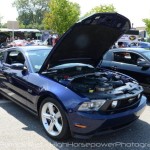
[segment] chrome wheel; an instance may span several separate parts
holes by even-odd
[[[58,136],[62,131],[63,125],[62,116],[60,112],[60,111],[56,105],[50,102],[46,102],[43,106],[41,110],[41,117],[42,123],[45,129],[50,135],[56,137],[54,136]]]

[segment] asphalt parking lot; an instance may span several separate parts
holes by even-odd
[[[0,99],[0,150],[37,150],[54,150],[58,149],[63,150],[74,150],[79,149],[77,150],[83,149],[87,150],[88,149],[100,149],[109,150],[107,149],[123,150],[130,149],[135,150],[139,150],[143,149],[146,150],[150,149],[150,104],[149,102],[144,112],[138,120],[128,128],[122,130],[115,133],[92,138],[88,140],[70,139],[66,141],[62,141],[58,142],[51,140],[45,133],[42,128],[38,119],[34,116],[17,105],[10,101],[2,97]]]

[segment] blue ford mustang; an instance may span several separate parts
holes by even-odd
[[[119,73],[97,68],[97,67],[105,52],[116,40],[130,28],[130,21],[122,15],[115,13],[98,13],[100,14],[95,14],[73,25],[61,38],[53,48],[44,46],[13,47],[0,52],[0,93],[17,103],[31,112],[39,116],[42,125],[47,134],[52,138],[58,140],[68,138],[70,134],[74,137],[83,138],[87,138],[97,134],[114,131],[122,128],[130,124],[138,118],[146,106],[146,98],[142,96],[143,88],[133,79],[128,76]]]

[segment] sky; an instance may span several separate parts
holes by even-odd
[[[125,16],[130,19],[131,23],[133,23],[133,27],[139,27],[144,26],[144,24],[142,20],[144,18],[149,18],[150,20],[150,0],[68,0],[70,1],[79,3],[81,10],[81,15],[83,15],[91,9],[96,6],[102,5],[107,4],[105,5],[111,4],[115,7],[117,12]],[[18,15],[18,14],[15,8],[11,6],[14,0],[0,0],[0,16],[3,16],[3,19],[1,20],[3,23],[9,21],[15,21]],[[44,3],[44,0],[43,1]]]

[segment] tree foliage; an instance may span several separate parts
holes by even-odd
[[[73,3],[66,0],[50,0],[49,5],[48,5],[50,10],[49,12],[45,14],[45,17],[43,21],[44,25],[46,29],[50,29],[57,33],[61,35],[62,34],[71,26],[79,19],[80,12],[80,8],[78,4],[77,3]]]
[[[149,36],[150,36],[150,19],[143,19],[143,23],[144,22],[146,26],[146,30]]]
[[[41,0],[15,0],[13,4],[14,8],[15,6],[18,12],[18,19],[17,19],[19,22],[21,27],[28,28],[42,28],[41,26],[43,19],[44,15],[48,10],[49,9],[48,4],[50,0],[43,0],[45,1]]]
[[[109,5],[103,5],[97,6],[93,8],[83,16],[86,17],[90,15],[95,13],[106,12],[116,12],[116,11],[115,7],[111,4]]]

